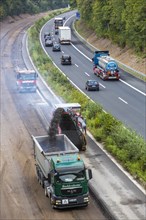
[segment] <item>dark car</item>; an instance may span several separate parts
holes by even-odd
[[[50,35],[45,37],[45,41],[48,40],[52,40],[52,37]]]
[[[57,30],[55,30],[55,35],[58,35],[59,31]]]
[[[95,91],[99,91],[99,84],[97,80],[87,80],[85,87],[85,88],[88,92],[90,90]]]
[[[61,48],[60,43],[54,42],[53,44],[52,51],[61,51]]]
[[[50,36],[50,33],[49,32],[45,32],[44,35],[44,39],[48,36]]]
[[[49,47],[53,46],[53,41],[50,39],[46,39],[45,42],[45,46],[48,47]]]
[[[61,64],[64,65],[64,64],[71,65],[72,64],[71,60],[71,56],[69,55],[62,55],[61,60]]]

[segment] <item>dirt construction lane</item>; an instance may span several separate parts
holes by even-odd
[[[30,134],[39,135],[47,134],[38,116],[33,105],[38,94],[32,95],[27,94],[26,96],[17,94],[15,80],[14,64],[16,60],[13,60],[12,52],[17,40],[18,35],[24,31],[24,27],[30,26],[39,16],[36,16],[26,16],[18,17],[12,20],[11,19],[7,20],[1,24],[1,49],[0,68],[1,66],[0,91],[0,141],[0,219],[3,220],[9,219],[10,220],[46,219],[50,220],[53,219],[64,220],[66,219],[71,220],[88,219],[92,220],[99,219],[105,219],[99,208],[91,196],[89,207],[85,208],[74,209],[59,211],[51,208],[48,198],[45,197],[43,190],[37,181],[35,174],[35,168],[33,156],[33,146]],[[21,114],[21,112],[26,112],[26,114]],[[22,58],[18,57],[19,61]]]

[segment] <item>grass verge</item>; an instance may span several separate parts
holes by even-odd
[[[59,96],[67,102],[77,102],[81,104],[82,108],[82,115],[87,119],[87,125],[88,129],[97,141],[101,142],[106,150],[112,154],[115,158],[126,170],[132,174],[135,179],[137,179],[146,189],[146,144],[145,140],[134,131],[128,128],[125,128],[121,122],[114,118],[111,114],[105,113],[100,105],[92,102],[83,94],[78,91],[58,69],[54,66],[52,62],[49,58],[44,52],[39,41],[39,33],[42,26],[49,20],[53,17],[66,11],[64,10],[60,10],[52,13],[36,22],[34,26],[29,30],[28,35],[28,45],[30,54],[34,63],[36,67],[47,83],[55,92]]]

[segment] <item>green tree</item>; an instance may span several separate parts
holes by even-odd
[[[146,49],[146,1],[144,0],[125,0],[126,7],[124,11],[123,12],[123,20],[125,23],[126,40],[127,45],[131,46],[129,47],[133,47],[137,50],[135,51],[143,51],[143,53]]]
[[[69,3],[71,8],[73,8],[77,7],[77,1],[75,0],[70,0]]]

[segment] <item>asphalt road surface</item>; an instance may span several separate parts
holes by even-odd
[[[73,209],[61,211],[53,210],[48,200],[45,196],[43,190],[37,181],[35,173],[35,166],[33,156],[33,148],[31,135],[45,135],[49,122],[50,117],[46,122],[45,113],[46,112],[47,117],[51,116],[53,98],[52,94],[47,91],[45,87],[42,86],[41,92],[47,95],[45,100],[39,91],[36,93],[30,93],[20,94],[16,89],[15,69],[17,66],[21,68],[25,67],[26,57],[26,53],[23,57],[23,44],[25,37],[26,29],[43,15],[17,17],[9,22],[7,21],[1,23],[1,33],[0,37],[1,45],[1,52],[0,56],[1,76],[0,84],[1,88],[0,98],[0,107],[1,139],[0,148],[1,152],[0,157],[1,164],[0,171],[0,220],[8,219],[19,220],[35,219],[62,220],[68,219],[71,220],[88,219],[92,220],[97,219],[106,219],[97,205],[97,204],[91,195],[89,207],[85,208]],[[41,86],[41,80],[37,83]],[[44,104],[44,108],[42,113],[42,107]],[[50,102],[46,102],[46,100],[50,100]]]
[[[24,67],[26,62],[31,67],[25,47],[26,30],[32,22],[38,18],[38,14],[36,17],[31,16],[24,19],[19,19],[12,24],[4,23],[1,26],[1,101],[1,177],[0,181],[1,187],[1,194],[0,198],[1,204],[0,213],[0,219],[74,219],[105,219],[105,218],[91,195],[90,204],[87,209],[74,209],[62,211],[54,210],[51,207],[48,200],[44,195],[44,191],[40,186],[36,180],[31,135],[45,135],[47,130],[53,109],[53,104],[62,101],[51,94],[51,92],[41,81],[39,76],[38,84],[39,90],[35,93],[19,94],[16,89],[15,68],[17,66]],[[88,136],[88,142],[87,151],[81,155],[85,160],[87,166],[91,167],[93,172],[93,178],[90,184],[93,191],[100,196],[106,205],[121,220],[130,219],[142,220],[145,219],[145,206],[146,202],[144,193],[119,169],[96,143]]]
[[[127,124],[130,128],[130,123],[135,122],[134,126],[137,126],[138,132],[142,131],[144,136],[145,126],[145,84],[141,81],[134,78],[126,73],[121,74],[121,81],[105,81],[99,80],[100,84],[100,92],[85,92],[85,82],[89,77],[96,78],[94,75],[90,74],[92,69],[91,61],[80,53],[74,48],[74,44],[79,47],[80,50],[86,52],[88,56],[91,51],[78,40],[73,37],[73,45],[61,45],[61,52],[52,52],[52,48],[44,47],[44,40],[43,36],[44,32],[49,31],[52,36],[54,41],[58,41],[58,37],[54,33],[54,26],[53,24],[54,20],[52,19],[43,27],[40,35],[40,39],[45,52],[50,56],[56,65],[77,85],[79,89],[83,91],[94,100],[107,105],[106,108],[113,111],[121,117],[125,118]],[[104,203],[117,219],[136,219],[145,219],[146,215],[146,203],[145,190],[142,189],[130,175],[125,172],[117,163],[113,163],[114,159],[108,157],[99,145],[99,143],[96,144],[89,135],[87,143],[88,141],[87,151],[83,155],[84,158],[87,164],[92,167],[94,178],[90,182],[91,187],[98,196],[102,199]],[[73,65],[69,66],[62,66],[60,63],[60,58],[62,54],[68,54],[72,56]],[[73,18],[75,12],[69,12],[66,16],[66,21],[68,25],[69,18]],[[129,105],[121,96],[128,96],[133,104]],[[133,110],[140,113],[137,116],[132,114]],[[137,86],[137,90],[135,89],[135,85]],[[131,111],[129,115],[129,110]],[[126,81],[122,80],[126,79]]]
[[[77,38],[72,30],[72,45],[61,45],[61,53],[52,52],[52,47],[44,47],[47,53],[52,58],[55,63],[70,79],[73,83],[89,97],[96,102],[102,105],[105,111],[109,112],[118,119],[124,123],[127,127],[131,128],[141,135],[146,139],[146,84],[142,81],[121,70],[120,71],[121,79],[118,81],[112,80],[104,81],[93,74],[93,64],[91,60],[93,56],[93,52]],[[99,81],[100,85],[100,92],[89,92],[85,90],[85,82],[89,79],[95,79]],[[51,20],[44,26],[41,33],[41,39],[43,47],[44,45],[44,40],[43,36],[44,32],[49,31],[53,35],[54,41],[58,41],[58,36],[54,34],[54,20]],[[70,66],[65,66],[61,65],[60,60],[61,54],[67,54],[71,55],[73,64]],[[71,26],[73,19],[75,19],[75,12],[70,12],[66,17],[65,26]]]

